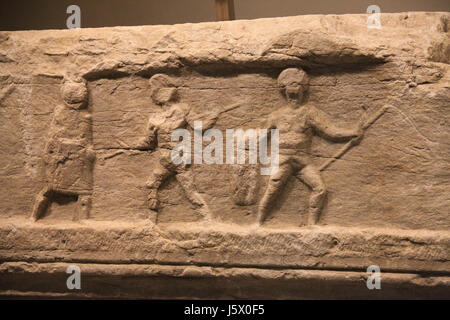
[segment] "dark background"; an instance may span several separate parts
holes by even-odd
[[[215,21],[215,0],[209,0],[0,0],[0,30],[61,29],[65,29],[67,16],[66,9],[72,3],[81,7],[81,27],[92,27],[168,24],[192,22]],[[450,11],[450,0],[310,0],[234,0],[235,5],[236,19],[251,19],[268,17],[287,16],[310,14],[330,14],[365,13],[368,6],[372,4],[378,5],[383,13],[414,11]]]

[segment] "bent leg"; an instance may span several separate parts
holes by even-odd
[[[148,207],[153,210],[157,209],[159,204],[158,195],[158,190],[164,181],[174,174],[166,168],[159,164],[158,164],[153,171],[152,174],[147,181],[145,186],[149,189],[148,200]]]
[[[52,193],[52,190],[47,187],[45,187],[37,196],[35,202],[32,213],[31,217],[33,221],[37,221],[39,219],[44,216],[51,202],[50,197]]]
[[[320,171],[312,165],[308,165],[301,170],[298,175],[299,179],[303,181],[307,186],[311,188],[312,192],[310,196],[309,205],[309,210],[308,225],[315,225],[319,221],[320,215],[324,202],[326,195],[326,188],[324,183],[320,175]]]
[[[276,198],[279,194],[286,182],[289,177],[293,172],[291,165],[287,163],[281,165],[278,170],[274,175],[270,176],[267,188],[264,195],[259,204],[258,211],[257,223],[261,225],[264,221],[272,206]]]
[[[201,195],[197,192],[195,187],[193,174],[192,171],[182,171],[176,174],[176,178],[179,183],[184,191],[184,192],[191,203],[199,207],[201,212],[203,216],[207,221],[212,220],[212,216],[210,211],[206,203]]]

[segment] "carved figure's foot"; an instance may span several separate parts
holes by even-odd
[[[316,225],[318,223],[320,214],[320,210],[318,208],[314,207],[310,208],[310,210],[307,225],[310,226]]]
[[[256,224],[259,226],[262,226],[264,222],[264,218],[266,215],[266,210],[263,209],[265,208],[260,208],[258,212]]]
[[[199,210],[201,213],[203,217],[203,221],[206,223],[210,223],[216,220],[217,219],[213,218],[211,213],[209,209],[206,204],[205,205],[204,203],[199,206]]]
[[[311,227],[317,226],[317,222],[319,222],[315,220],[317,219],[309,219],[307,224],[306,225],[306,226]]]
[[[42,193],[37,196],[36,200],[31,217],[31,221],[35,222],[40,218],[44,216],[47,209],[49,205],[50,201],[43,193]]]
[[[256,230],[260,229],[262,226],[262,224],[261,223],[257,221],[258,222],[255,222],[249,225],[249,230],[253,231]]]
[[[211,218],[207,217],[203,217],[202,221],[201,219],[201,224],[205,225],[206,226],[212,225],[210,224],[214,221]]]
[[[88,219],[90,215],[91,205],[92,205],[91,198],[90,196],[80,195],[78,199],[78,204],[79,210],[78,214],[74,217],[75,222],[76,221],[84,219]]]
[[[307,223],[303,222],[302,221],[299,225],[300,228],[308,226],[307,225]]]

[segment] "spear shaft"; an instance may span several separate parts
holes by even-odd
[[[319,171],[323,171],[324,170],[330,165],[342,156],[355,145],[354,140],[355,139],[353,139],[348,142],[340,149],[339,149],[333,157],[329,159],[319,167]],[[389,105],[384,105],[384,106],[380,108],[377,112],[373,114],[371,118],[366,121],[362,127],[363,131],[369,128],[374,122],[384,114],[389,107]]]

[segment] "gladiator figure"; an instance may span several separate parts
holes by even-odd
[[[176,164],[173,162],[171,157],[172,151],[178,143],[171,140],[172,133],[178,129],[182,129],[193,128],[189,115],[190,109],[188,105],[177,102],[178,99],[176,86],[168,76],[161,74],[156,74],[150,79],[151,93],[152,101],[162,109],[149,118],[145,136],[138,144],[137,149],[144,150],[150,150],[159,154],[159,161],[154,168],[146,183],[148,191],[148,208],[156,212],[159,207],[159,200],[158,193],[162,184],[173,176],[182,188],[189,201],[198,208],[207,222],[212,219],[209,209],[203,198],[196,190],[194,182],[194,177],[189,164],[184,163]],[[213,125],[218,117],[211,117],[205,121],[205,130]],[[152,218],[156,223],[156,216]]]
[[[308,225],[315,225],[319,219],[326,195],[326,187],[319,170],[312,163],[310,152],[313,135],[317,135],[334,142],[341,142],[351,140],[353,144],[358,144],[364,135],[361,125],[348,129],[337,126],[332,118],[314,106],[304,101],[309,82],[308,76],[303,70],[296,68],[290,68],[283,71],[278,78],[278,84],[287,101],[287,105],[272,113],[268,120],[268,129],[279,129],[279,169],[271,175],[264,195],[259,204],[257,220],[258,226],[263,223],[274,202],[290,176],[296,176],[311,189],[309,205]]]
[[[91,205],[91,199],[93,187],[93,163],[95,159],[95,154],[92,148],[92,122],[90,113],[86,110],[88,102],[88,93],[86,82],[80,78],[65,78],[61,90],[61,95],[64,103],[55,107],[47,138],[43,157],[45,172],[45,186],[37,196],[31,216],[34,221],[44,217],[49,206],[56,196],[70,196],[77,200],[78,208],[73,219],[76,220],[88,218]]]

